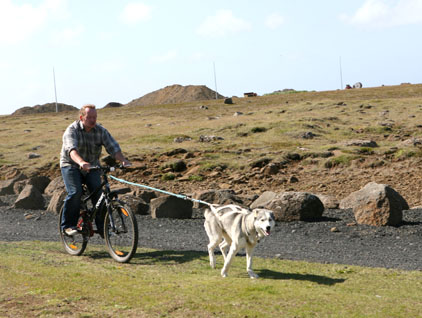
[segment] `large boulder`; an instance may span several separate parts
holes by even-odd
[[[16,182],[15,180],[11,179],[12,180],[8,180],[0,181],[0,195],[5,195],[14,194],[14,185]]]
[[[260,207],[264,207],[268,205],[277,195],[277,193],[270,191],[266,191],[260,195],[250,206],[251,209],[259,208]]]
[[[149,205],[141,198],[130,194],[126,194],[126,195],[121,196],[122,201],[129,205],[130,209],[136,214],[144,215],[148,215],[149,211]]]
[[[186,200],[173,196],[161,196],[163,197],[156,198],[151,200],[150,205],[151,214],[152,218],[171,218],[182,219],[191,218],[193,212],[192,208],[193,204],[192,201]]]
[[[232,204],[243,205],[243,199],[237,196],[233,190],[228,189],[226,190],[207,190],[199,191],[193,194],[193,199],[200,200],[208,203],[215,204],[223,205],[228,204]],[[195,202],[193,206],[195,208],[202,208],[207,207],[206,205],[201,203]]]
[[[52,196],[56,190],[61,189],[65,189],[65,186],[63,181],[62,176],[58,176],[51,181],[45,189],[44,192],[47,196],[48,195]]]
[[[64,201],[67,195],[67,192],[63,189],[58,189],[58,190],[54,192],[50,200],[49,204],[47,208],[47,211],[59,214],[62,207],[64,203]]]
[[[322,217],[324,206],[317,196],[304,192],[283,192],[277,194],[274,198],[265,204],[259,204],[264,208],[272,210],[274,214],[276,221],[286,222],[295,221],[301,221],[314,220]]]
[[[402,196],[389,186],[384,184],[379,184],[375,182],[370,182],[361,189],[351,194],[340,202],[340,208],[345,209],[352,207],[357,224],[363,224],[377,226],[393,225],[394,226],[401,224],[402,220],[402,211],[409,209],[408,203],[406,201]]]
[[[339,202],[334,196],[322,194],[315,194],[321,201],[323,204],[325,209],[338,209],[339,207]]]
[[[45,202],[44,198],[37,188],[32,185],[27,184],[25,187],[19,195],[14,204],[15,209],[16,208],[29,209],[33,209],[35,210],[40,209],[44,209]]]

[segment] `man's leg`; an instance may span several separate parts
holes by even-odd
[[[91,193],[97,189],[101,184],[101,172],[98,170],[93,170],[88,173],[85,177],[85,182],[90,192]],[[103,233],[104,223],[104,215],[100,212],[102,211],[98,211],[96,216],[96,220],[95,221],[98,232],[102,234]],[[95,206],[102,193],[102,190],[99,190],[92,198],[92,204]]]
[[[79,218],[80,208],[80,202],[82,194],[82,180],[81,173],[78,168],[72,167],[63,167],[61,170],[64,183],[68,194],[64,202],[62,219],[61,222],[61,226],[62,230],[69,228],[75,228],[77,224]]]

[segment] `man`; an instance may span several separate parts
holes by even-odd
[[[99,159],[101,154],[102,146],[104,146],[107,152],[125,166],[130,166],[131,164],[123,155],[119,145],[106,129],[96,123],[97,117],[97,112],[94,105],[88,104],[82,107],[79,114],[79,119],[68,126],[63,135],[63,143],[60,158],[60,165],[62,175],[67,192],[67,196],[64,203],[61,227],[65,234],[71,236],[77,233],[77,224],[79,217],[82,192],[82,184],[86,184],[88,188],[92,193],[101,183],[100,170],[90,171],[90,167],[99,165]],[[102,237],[104,221],[99,214],[96,218],[97,231]],[[93,202],[97,201],[101,194],[101,191],[93,198]]]

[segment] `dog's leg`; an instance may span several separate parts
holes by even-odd
[[[215,269],[216,265],[216,260],[215,256],[214,251],[218,244],[218,242],[210,242],[208,245],[208,249],[210,264],[211,268]]]
[[[231,238],[227,235],[223,235],[224,239],[219,245],[221,253],[222,253],[224,261],[226,260],[228,248],[231,246],[232,242]]]
[[[230,247],[229,253],[227,255],[225,259],[224,265],[221,271],[221,276],[223,277],[227,277],[227,273],[230,266],[233,260],[239,249],[238,244],[232,243]]]
[[[252,267],[252,263],[253,249],[255,248],[248,245],[245,248],[246,254],[247,266],[246,270],[247,269],[248,274],[251,279],[254,279],[260,277],[253,271]]]

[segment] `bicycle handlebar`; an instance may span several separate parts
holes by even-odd
[[[89,169],[90,171],[101,170],[106,173],[109,172],[113,172],[117,169],[122,169],[122,170],[131,166],[131,165],[124,166],[123,164],[120,164],[116,166],[100,166],[102,165],[91,166]]]

